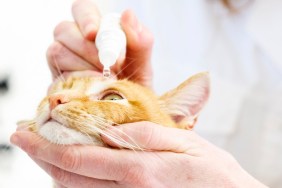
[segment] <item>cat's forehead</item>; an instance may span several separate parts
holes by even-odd
[[[113,85],[113,84],[117,82],[116,80],[107,78],[92,78],[91,81],[88,86],[85,92],[88,95],[93,94],[97,94],[107,89]]]
[[[68,92],[70,91],[83,93],[88,95],[91,94],[97,94],[105,90],[118,81],[109,78],[99,77],[69,77],[67,80],[54,82],[49,91],[49,94],[57,93]]]

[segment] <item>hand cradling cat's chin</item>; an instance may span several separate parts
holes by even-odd
[[[93,138],[88,137],[85,135],[77,131],[66,127],[60,123],[54,120],[50,120],[40,127],[38,134],[40,135],[48,140],[53,143],[58,144],[66,145],[75,144],[93,144]]]

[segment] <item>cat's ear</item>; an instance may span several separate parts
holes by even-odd
[[[197,117],[202,108],[203,108],[209,97],[210,91],[210,83],[209,74],[206,72],[202,73],[199,73],[191,77],[176,88],[166,93],[160,97],[161,106],[164,111],[171,115],[172,119],[179,125],[182,127],[180,128],[192,129],[197,119]]]

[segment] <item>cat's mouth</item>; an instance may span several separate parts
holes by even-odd
[[[65,125],[63,124],[57,120],[51,117],[49,118],[42,124],[43,126],[47,124],[48,123],[52,123],[59,124],[63,126]]]
[[[51,122],[53,122],[61,124],[61,123],[56,120],[52,118],[49,118],[48,120],[43,123],[45,124]]]

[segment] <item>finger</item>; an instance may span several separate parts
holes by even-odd
[[[100,70],[93,65],[92,65],[87,62],[79,56],[70,50],[60,43],[58,42],[54,42],[48,49],[46,54],[48,62],[49,67],[53,76],[53,78],[56,78],[66,71],[76,71],[91,70],[98,71]]]
[[[150,31],[138,21],[136,17],[132,11],[128,10],[122,14],[121,20],[121,24],[123,29],[126,34],[127,40],[127,45],[126,60],[121,67],[122,73],[120,76],[122,78],[124,77],[139,83],[146,86],[151,87],[152,81],[152,74],[151,59],[151,55],[153,44],[153,37]]]
[[[31,158],[54,179],[57,185],[57,187],[64,188],[64,187],[71,188],[76,188],[78,187],[83,188],[87,188],[98,187],[100,188],[117,187],[117,183],[116,185],[113,181],[101,180],[83,176],[73,173],[63,170],[55,166],[38,159],[34,158]]]
[[[105,132],[109,135],[116,135],[117,138],[121,138],[123,141],[128,143],[132,145],[137,145],[144,149],[162,151],[169,151],[183,153],[189,151],[191,155],[193,150],[199,148],[198,146],[204,144],[204,141],[199,138],[194,132],[188,130],[166,127],[156,124],[149,122],[138,122],[136,123],[126,124],[118,126],[113,127],[109,127]],[[114,147],[118,147],[118,145],[113,141],[105,136],[102,137],[104,142]]]
[[[71,146],[67,145],[64,146],[60,145],[52,144],[38,136],[37,134],[25,131],[18,131],[11,136],[11,142],[18,146],[34,158],[42,160],[55,166],[61,169],[71,172],[98,179],[121,181],[128,177],[128,173],[132,172],[132,169],[136,169],[137,164],[136,159],[136,153],[125,150],[116,150],[102,147],[92,146],[85,146],[75,145]]]
[[[74,18],[80,29],[80,30],[85,38],[92,41],[94,40],[99,26],[100,18],[100,13],[98,9],[94,3],[92,2],[94,1],[86,0],[76,0],[73,4],[72,9],[72,13]]]
[[[60,43],[64,46],[68,48],[68,49],[76,54],[89,63],[96,67],[101,68],[102,66],[99,62],[98,58],[98,54],[97,50],[93,41],[90,41],[84,38],[79,30],[79,29],[75,23],[66,21],[61,23],[55,28],[54,35],[55,41],[61,42]]]

